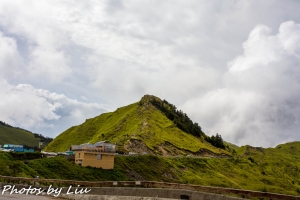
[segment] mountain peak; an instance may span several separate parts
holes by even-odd
[[[79,144],[87,142],[94,143],[103,140],[109,140],[117,145],[119,150],[125,152],[129,151],[140,152],[145,152],[163,155],[181,155],[193,153],[194,154],[203,153],[203,151],[209,151],[215,154],[225,153],[223,149],[216,148],[206,141],[206,135],[201,131],[201,127],[195,123],[184,113],[180,110],[177,110],[176,106],[153,95],[145,94],[140,101],[117,109],[116,111],[108,113],[104,113],[94,118],[89,119],[81,125],[72,127],[65,131],[52,141],[44,151],[64,151],[74,144]]]
[[[140,102],[140,104],[148,103],[152,103],[154,101],[163,101],[161,99],[153,95],[152,95],[147,94],[143,96],[139,102]]]

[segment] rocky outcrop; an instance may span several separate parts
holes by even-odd
[[[135,139],[131,139],[128,143],[129,144],[125,144],[124,147],[127,151],[136,153],[137,154],[152,154],[164,156],[190,156],[211,157],[221,157],[219,158],[227,157],[229,158],[230,156],[226,154],[216,154],[206,149],[200,149],[200,150],[196,152],[192,152],[184,149],[181,149],[168,142],[163,143],[159,145],[153,150],[147,147],[147,145],[143,142],[139,140]]]
[[[133,152],[139,154],[154,154],[154,151],[147,147],[147,145],[143,142],[139,140],[135,139],[130,139],[128,143],[124,145],[124,149],[125,149],[130,152]]]

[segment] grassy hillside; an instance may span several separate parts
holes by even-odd
[[[256,180],[263,182],[266,186],[267,190],[271,190],[271,188],[278,188],[278,190],[291,190],[293,187],[297,192],[299,196],[300,192],[300,142],[293,142],[279,145],[275,148],[269,148],[265,149],[263,148],[257,148],[249,146],[244,146],[236,149],[238,159],[239,158],[246,158],[255,166],[256,170],[252,177],[257,176]],[[273,191],[276,189],[272,189]]]
[[[13,127],[2,122],[0,124],[0,145],[9,144],[17,144],[26,145],[32,147],[38,147],[38,146],[40,139],[35,137],[31,132],[21,129]]]
[[[108,140],[113,143],[117,144],[119,149],[128,150],[134,149],[134,145],[138,145],[148,149],[147,151],[157,154],[174,154],[173,151],[177,151],[182,154],[196,153],[204,149],[208,150],[216,154],[229,154],[228,152],[210,145],[203,137],[196,137],[181,130],[174,122],[167,118],[165,114],[150,103],[148,98],[153,96],[145,95],[141,101],[118,109],[116,111],[109,113],[105,113],[94,118],[88,119],[81,125],[72,127],[59,135],[43,150],[48,151],[66,151],[72,144],[93,143],[103,140]]]
[[[295,195],[300,195],[300,179],[299,175],[300,163],[300,142],[296,142],[279,145],[275,148],[269,148],[267,149],[244,146],[236,149],[237,155],[233,158],[225,158],[221,159],[215,158],[187,157],[166,157],[150,155],[140,156],[117,156],[115,159],[115,170],[105,170],[88,167],[81,167],[60,157],[39,159],[28,161],[23,161],[13,160],[9,153],[0,152],[0,170],[2,175],[8,175],[34,177],[38,175],[42,178],[49,178],[97,181],[106,180],[147,180],[184,183],[245,189]]]

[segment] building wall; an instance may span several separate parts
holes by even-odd
[[[105,169],[113,169],[114,167],[114,155],[112,154],[100,153],[92,152],[76,151],[75,154],[75,163],[78,164],[80,163],[80,159],[82,161],[81,164],[81,166],[88,166],[100,168]]]

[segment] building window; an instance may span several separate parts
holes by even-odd
[[[97,160],[102,160],[102,155],[100,154],[97,155]]]
[[[80,158],[80,153],[78,153],[78,158]]]

